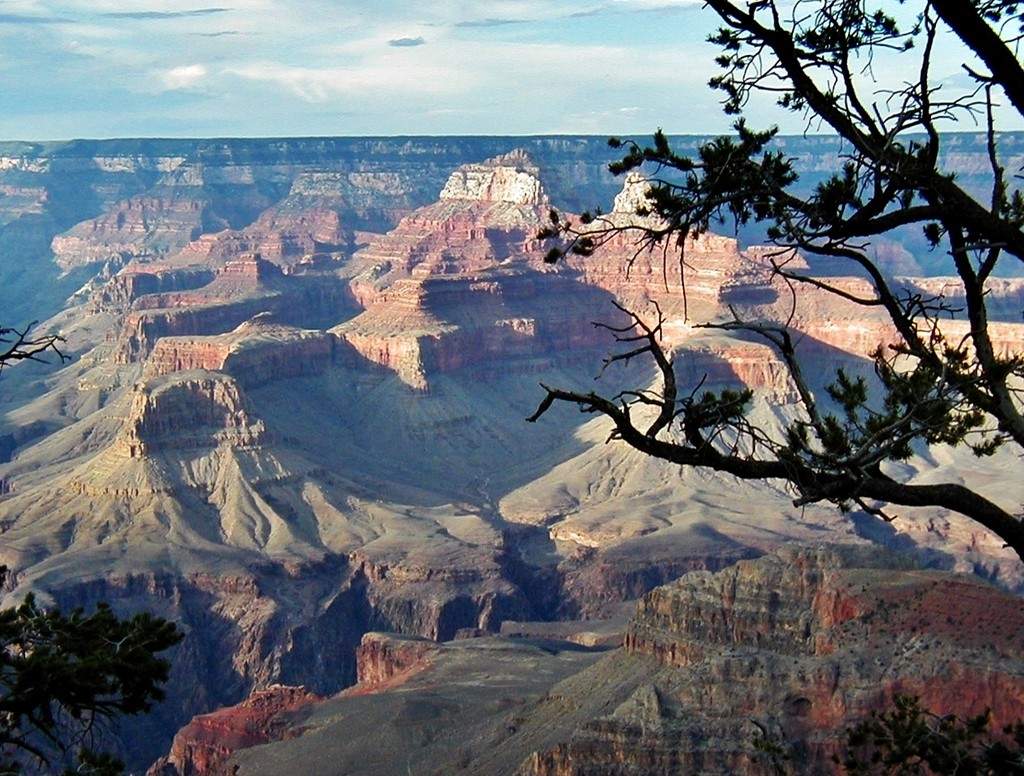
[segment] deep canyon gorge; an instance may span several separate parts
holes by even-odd
[[[563,408],[530,425],[544,382],[587,391],[614,343],[598,322],[620,322],[615,304],[666,314],[664,334],[682,385],[751,386],[767,423],[794,395],[778,356],[762,342],[693,325],[731,311],[792,323],[821,388],[837,366],[864,371],[869,351],[895,335],[882,318],[811,289],[794,304],[753,231],[704,235],[687,245],[687,269],[620,238],[593,256],[549,265],[538,234],[553,207],[572,213],[597,204],[622,224],[634,218],[644,181],[607,174],[608,151],[598,137],[78,141],[60,144],[0,144],[0,274],[6,324],[62,334],[69,361],[5,368],[0,385],[0,563],[10,567],[5,604],[31,592],[66,609],[108,601],[121,615],[145,609],[179,623],[186,639],[175,649],[167,699],[148,717],[123,721],[114,742],[133,770],[164,774],[305,772],[406,773],[410,744],[428,772],[563,774],[625,762],[653,773],[679,768],[756,772],[756,730],[796,743],[808,767],[828,769],[836,732],[901,691],[948,703],[951,670],[972,712],[988,707],[1005,722],[1024,704],[1022,569],[997,538],[961,517],[934,509],[904,510],[893,523],[818,505],[796,507],[785,487],[678,468],[609,442],[606,422]],[[1007,463],[939,448],[903,464],[920,481],[949,470],[1020,509],[1020,486],[1000,475]],[[911,290],[941,294],[944,282],[917,234],[876,244],[878,261]],[[1024,279],[1004,278],[991,297],[997,347],[1021,347]],[[835,168],[836,148],[827,139],[783,138],[809,181]],[[947,144],[965,181],[987,168],[983,141],[965,134]],[[596,385],[607,395],[655,380],[647,364],[607,368]],[[863,281],[812,261],[807,268],[854,292]],[[1024,136],[1010,135],[1004,148],[1020,167]]]

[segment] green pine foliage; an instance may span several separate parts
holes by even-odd
[[[1017,51],[1024,34],[1024,4],[1002,0],[907,0],[898,6],[865,0],[811,0],[807,2],[706,0],[705,9],[718,15],[722,26],[709,40],[720,48],[711,88],[722,93],[724,112],[737,116],[733,134],[702,142],[693,154],[678,153],[660,128],[649,143],[613,137],[609,143],[623,155],[608,167],[615,175],[640,170],[650,185],[637,214],[647,221],[626,223],[590,213],[576,221],[555,211],[541,235],[554,242],[546,257],[553,263],[571,254],[588,256],[624,233],[637,237],[634,259],[646,249],[677,250],[682,277],[699,257],[684,255],[690,239],[714,228],[758,223],[777,247],[768,255],[769,269],[798,301],[803,290],[825,293],[892,325],[893,343],[870,354],[875,373],[870,379],[839,372],[823,391],[804,376],[794,334],[786,321],[748,319],[731,308],[722,320],[693,321],[691,325],[763,338],[781,354],[797,396],[797,419],[781,432],[757,424],[750,401],[737,403],[734,396],[696,396],[677,384],[670,357],[653,338],[647,347],[662,375],[663,392],[626,391],[614,399],[548,388],[534,421],[555,401],[575,402],[583,411],[605,413],[615,424],[613,436],[646,453],[682,465],[706,467],[746,479],[777,479],[789,484],[797,505],[825,501],[885,518],[888,506],[937,507],[964,515],[997,535],[1024,560],[1024,525],[1018,512],[957,481],[925,485],[899,479],[887,462],[901,462],[933,445],[963,446],[984,457],[1005,446],[1024,453],[1024,350],[1002,350],[990,326],[989,297],[996,271],[1024,264],[1024,189],[1004,160],[997,118],[1008,113],[1024,118],[1024,68]],[[804,117],[809,130],[834,133],[841,141],[842,161],[837,170],[812,186],[798,186],[797,164],[776,141],[777,129],[753,130],[742,115],[750,99],[772,97],[782,111]],[[873,237],[917,229],[945,264],[952,292],[930,294],[896,279],[870,249]],[[975,126],[988,145],[987,191],[968,190],[942,164],[943,130]],[[796,256],[825,259],[867,284],[859,292],[799,268]],[[943,82],[949,40],[958,43],[965,79],[959,83]],[[648,430],[634,426],[628,408],[638,402],[657,408],[659,421]],[[887,83],[873,64],[897,56],[905,78]],[[632,317],[641,332],[661,329],[658,322]]]
[[[74,772],[105,776],[120,772],[123,766],[109,754],[92,751],[87,747],[98,724],[119,717],[146,713],[165,696],[161,686],[167,679],[170,663],[158,654],[177,644],[183,636],[173,623],[144,612],[122,620],[101,602],[91,614],[79,608],[67,613],[41,607],[30,593],[19,606],[0,611],[0,773],[18,773],[21,766],[32,763],[49,769],[60,765],[70,753],[79,759]],[[6,569],[0,568],[0,581]]]
[[[872,714],[870,718],[850,728],[846,735],[846,754],[834,758],[850,776],[923,776],[927,774],[939,774],[951,776],[1010,776],[1024,773],[1024,722],[1019,721],[1004,728],[1001,735],[994,735],[990,728],[990,713],[962,719],[955,715],[938,715],[923,708],[919,698],[897,694],[890,709]]]

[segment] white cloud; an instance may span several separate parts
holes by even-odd
[[[690,7],[704,5],[704,0],[612,0],[613,4],[624,7],[632,7],[644,9],[655,9],[675,7]]]
[[[415,0],[232,0],[165,0],[131,4],[127,14],[123,0],[37,0],[24,4],[24,12],[59,14],[75,19],[73,24],[49,26],[9,58],[26,73],[48,71],[48,82],[12,72],[11,83],[32,84],[31,98],[55,113],[82,94],[92,106],[118,105],[110,114],[111,127],[152,125],[149,134],[167,134],[158,125],[171,117],[168,101],[173,93],[175,130],[184,134],[309,133],[529,133],[559,131],[625,132],[633,127],[685,129],[674,116],[716,113],[712,97],[708,109],[694,112],[689,94],[695,91],[705,100],[712,53],[695,52],[704,34],[687,28],[671,39],[651,40],[648,33],[666,27],[656,14],[632,13],[673,0],[562,0],[436,0],[430,4]],[[103,107],[97,107],[88,129],[75,130],[73,135],[124,133],[125,129],[101,129]],[[624,31],[624,18],[645,31],[633,42]],[[38,122],[26,121],[26,138],[37,132]],[[596,13],[577,23],[573,14]],[[197,129],[187,130],[190,114]]]
[[[418,65],[415,69],[382,59],[349,67],[306,67],[267,62],[228,67],[223,72],[246,80],[281,86],[309,103],[323,103],[341,97],[360,98],[379,102],[386,97],[404,98],[413,95],[433,95],[455,91],[460,87],[452,78],[452,74],[444,69],[427,65]]]
[[[200,64],[193,64],[173,68],[165,73],[162,79],[165,86],[170,89],[178,89],[189,88],[194,86],[205,78],[207,74],[207,68]]]

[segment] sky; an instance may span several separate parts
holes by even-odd
[[[720,96],[707,87],[718,48],[705,41],[716,25],[714,16],[697,0],[214,0],[0,0],[0,140],[25,140],[121,137],[230,137],[410,135],[649,134],[660,127],[673,134],[724,132],[733,121],[720,110]],[[802,131],[799,120],[764,108],[751,109],[754,124],[780,123],[785,131]]]

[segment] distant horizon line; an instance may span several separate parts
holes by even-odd
[[[653,136],[656,130],[641,133],[549,133],[493,134],[476,133],[462,134],[349,134],[327,135],[219,135],[205,136],[151,135],[28,139],[22,138],[0,139],[0,148],[22,145],[31,146],[55,146],[79,143],[156,142],[261,142],[339,140],[403,140],[480,139],[581,139],[606,141],[611,137],[629,138]],[[817,132],[785,133],[779,132],[777,138],[842,139],[835,132]],[[708,138],[734,135],[736,132],[665,132],[668,138]],[[940,136],[968,136],[985,135],[985,130],[980,128],[973,130],[959,130],[939,132]],[[1024,129],[997,131],[997,136],[1024,135]],[[906,133],[906,138],[927,134],[923,131],[919,133]]]

